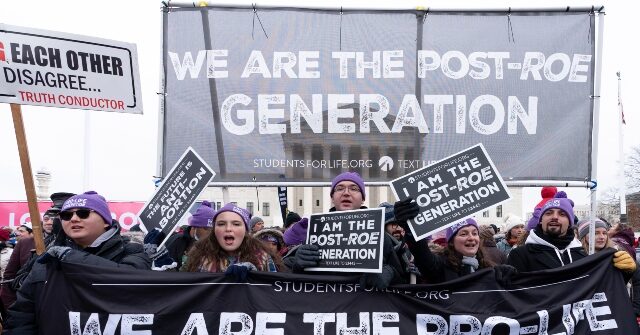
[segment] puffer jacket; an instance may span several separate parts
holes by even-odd
[[[62,246],[67,246],[71,248],[65,255],[64,262],[84,264],[108,268],[123,267],[147,270],[151,270],[151,261],[145,253],[141,244],[128,242],[120,234],[120,227],[116,222],[111,228],[100,236],[93,245],[83,249],[68,238],[57,239],[55,245]],[[40,334],[38,327],[38,316],[41,312],[46,313],[47,310],[56,306],[42,306],[40,301],[46,282],[47,272],[51,264],[43,264],[35,262],[31,271],[21,288],[17,293],[17,301],[9,308],[9,318],[7,324],[8,334]]]

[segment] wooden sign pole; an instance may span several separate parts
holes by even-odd
[[[43,234],[43,230],[40,217],[30,161],[24,126],[21,111],[21,105],[11,103],[11,108],[19,154],[25,189],[27,197],[30,216],[36,249],[36,254],[41,255],[45,250]]]

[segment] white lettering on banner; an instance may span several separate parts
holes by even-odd
[[[116,330],[120,322],[121,331],[118,334],[145,335],[151,335],[153,331],[140,329],[140,326],[153,325],[154,314],[109,314],[106,324],[103,331],[102,330],[98,313],[92,313],[86,322],[83,329],[81,325],[79,312],[69,312],[69,322],[71,334],[94,335],[116,335]]]
[[[504,61],[510,58],[510,52],[471,52],[468,57],[463,53],[455,50],[447,51],[440,55],[436,50],[418,50],[418,78],[427,78],[427,73],[439,69],[447,77],[453,79],[461,79],[468,76],[474,79],[488,79],[491,72],[491,65],[483,60],[492,60],[496,80],[504,79]],[[593,56],[580,54],[569,55],[564,53],[554,53],[547,57],[541,52],[525,52],[523,61],[519,63],[509,63],[508,70],[521,70],[519,80],[529,80],[529,73],[533,79],[538,81],[544,79],[554,83],[565,79],[569,82],[587,82],[588,66]]]
[[[300,167],[325,168],[335,168],[339,169],[346,168],[352,168],[365,167],[369,168],[373,166],[373,160],[289,160],[281,159],[259,158],[254,160],[254,167]]]
[[[428,314],[420,314],[416,315],[416,322],[417,334],[422,335],[443,334],[461,334],[461,329],[464,325],[468,330],[469,328],[477,330],[474,334],[492,334],[493,329],[500,324],[508,325],[510,334],[546,334],[549,329],[549,314],[547,310],[537,311],[539,322],[537,326],[520,327],[520,323],[517,320],[500,316],[493,316],[486,319],[483,325],[476,317],[469,315],[451,315],[448,322],[443,316]],[[594,293],[594,298],[570,304],[563,305],[563,314],[561,319],[567,335],[571,335],[575,334],[575,327],[582,320],[586,320],[591,331],[595,332],[618,328],[615,318],[601,320],[597,318],[606,315],[611,316],[611,311],[609,306],[594,307],[593,304],[608,301],[604,292]],[[436,330],[427,332],[427,326],[436,327]]]
[[[254,323],[252,317],[245,313],[230,313],[222,312],[220,318],[220,322],[218,334],[223,335],[249,335],[253,333]],[[258,312],[256,314],[255,335],[280,335],[284,334],[284,328],[267,328],[268,323],[286,323],[286,313],[272,313]],[[233,324],[240,324],[241,329],[236,331],[231,331],[232,328],[238,328],[236,327],[232,327]]]
[[[188,320],[183,329],[180,335],[191,335],[195,332],[199,335],[209,335],[203,313],[191,313]]]
[[[498,315],[488,316],[483,322],[474,315],[454,314],[445,317],[435,314],[415,314],[416,335],[475,334],[490,335],[497,326],[503,331],[508,328],[510,334],[548,334],[551,317],[548,310],[539,310],[534,314],[538,321],[530,316],[522,316],[530,325],[522,326],[518,320]],[[396,312],[357,312],[357,322],[349,321],[349,317],[354,318],[356,313],[319,313],[311,312],[302,314],[302,323],[312,324],[314,335],[325,335],[325,325],[335,323],[336,334],[399,334],[400,315]],[[95,335],[116,335],[116,329],[121,328],[120,334],[151,335],[155,314],[114,314],[84,313],[69,311],[70,334]],[[593,306],[608,301],[604,292],[598,292],[590,299],[562,305],[562,316],[554,314],[556,324],[562,324],[566,335],[574,335],[577,325],[586,323],[592,332],[599,332],[619,328],[608,305]],[[218,330],[217,334],[232,335],[280,335],[284,334],[284,328],[268,327],[268,324],[287,324],[287,313],[256,312],[255,318],[244,312],[220,312]],[[318,282],[312,283],[286,282],[276,281],[273,288],[277,292],[307,293],[311,292],[326,293],[353,293],[362,290],[357,284],[351,283],[330,284]],[[207,320],[216,319],[209,316],[205,320],[204,313],[190,313],[180,335],[209,334]],[[413,295],[421,299],[443,300],[449,298],[449,291],[412,292],[387,289],[382,292]]]
[[[200,50],[198,53],[194,62],[191,52],[185,52],[182,62],[180,62],[179,55],[173,52],[168,53],[178,80],[184,80],[187,72],[189,72],[190,77],[193,79],[198,78],[200,71],[205,59],[207,60],[207,78],[228,78],[228,71],[218,70],[221,68],[226,68],[227,64],[227,59],[218,59],[218,57],[222,58],[228,56],[228,50]]]
[[[476,133],[484,135],[492,135],[503,129],[506,120],[508,134],[518,134],[518,119],[523,126],[527,134],[534,135],[537,131],[538,97],[532,96],[527,97],[526,109],[518,97],[508,95],[506,110],[502,100],[494,95],[480,95],[473,99],[467,109],[467,97],[463,95],[423,95],[424,106],[433,105],[433,118],[426,118],[415,95],[405,95],[396,115],[392,128],[388,127],[384,120],[390,113],[390,104],[385,96],[378,94],[359,94],[357,102],[354,94],[327,94],[326,98],[327,102],[327,125],[328,133],[346,134],[351,133],[370,133],[372,122],[379,133],[401,133],[404,127],[415,127],[422,133],[430,133],[429,128],[426,123],[426,119],[433,119],[433,133],[443,133],[447,119],[446,115],[450,114],[456,126],[456,133],[466,134],[467,122]],[[289,96],[289,124],[291,133],[300,133],[303,118],[314,133],[322,133],[324,127],[322,114],[323,108],[323,95],[312,94],[311,109],[299,94],[257,94],[257,102],[258,134],[283,134],[288,132],[285,122],[287,111],[282,108],[274,108],[278,105],[285,106]],[[255,109],[240,109],[236,105],[249,106],[253,103],[252,97],[239,93],[228,96],[222,103],[220,119],[225,129],[235,135],[249,135],[255,131],[256,115]],[[357,117],[352,105],[360,104]],[[378,110],[374,109],[370,105],[375,105]],[[359,129],[355,124],[359,120]]]
[[[0,224],[5,225],[12,228],[16,228],[24,224],[31,222],[31,215],[27,207],[27,203],[17,202],[6,202],[0,209]],[[128,202],[129,203],[111,202],[109,206],[111,210],[111,218],[117,221],[123,228],[128,230],[133,226],[140,223],[137,213],[138,208],[142,206],[142,203]],[[43,207],[40,203],[40,217],[44,217],[45,209],[50,206]],[[5,210],[10,208],[11,211]]]
[[[441,54],[434,50],[418,50],[417,59],[417,73],[419,78],[427,78],[428,72],[439,70],[450,79],[461,79],[467,76],[477,80],[488,79],[493,71],[495,79],[504,80],[505,62],[511,59],[511,53],[502,51],[472,51],[468,56],[457,50],[447,51]],[[529,51],[524,53],[522,62],[508,62],[506,70],[520,70],[519,80],[528,80],[530,74],[534,81],[545,79],[551,82],[566,80],[570,82],[586,82],[592,55],[580,54],[553,53],[547,56],[543,52]],[[321,77],[318,63],[320,51],[300,51],[296,53],[291,51],[274,51],[271,58],[271,67],[261,50],[252,50],[243,68],[240,78],[249,78],[255,76],[266,78],[316,79]],[[404,78],[404,50],[376,50],[369,53],[354,51],[333,51],[330,58],[336,60],[333,65],[337,68],[339,79],[355,78],[361,79],[366,78]],[[192,80],[200,77],[201,69],[206,60],[206,78],[228,78],[227,64],[228,50],[199,50],[194,61],[192,51],[184,52],[181,62],[179,53],[169,51],[168,55],[178,80],[185,80],[187,71]],[[53,57],[53,67],[60,61]],[[296,64],[298,73],[295,72]]]

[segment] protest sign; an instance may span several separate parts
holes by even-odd
[[[287,191],[287,187],[283,187],[282,186],[278,187],[278,198],[280,206],[280,210],[283,221],[284,222],[288,213],[288,202]]]
[[[132,113],[142,114],[142,103],[136,46],[133,44],[86,36],[0,24],[0,102],[68,108]]]
[[[382,273],[382,255],[384,236],[384,208],[379,208],[348,211],[341,211],[311,215],[308,226],[306,243],[319,246],[321,259],[318,267],[305,268],[306,271],[368,272]]]
[[[390,182],[391,187],[397,200],[402,200],[412,197],[420,207],[420,213],[413,219],[409,220],[409,225],[414,236],[418,240],[455,223],[485,209],[499,204],[511,198],[510,194],[501,177],[481,143],[470,148],[450,156],[434,164],[408,174]]]
[[[181,158],[172,169],[168,175],[157,189],[151,199],[147,202],[138,215],[142,223],[141,228],[147,232],[159,227],[166,235],[167,240],[175,227],[184,215],[188,213],[190,208],[197,198],[207,186],[207,185],[216,174],[211,169],[190,146],[184,153]]]
[[[360,276],[328,276],[281,273],[251,272],[247,283],[237,283],[222,274],[142,271],[120,267],[108,268],[62,262],[60,267],[52,266],[39,303],[47,307],[47,313],[36,313],[35,325],[50,334],[218,334],[222,335],[275,334],[394,334],[411,335],[458,334],[562,334],[629,335],[638,327],[621,272],[613,267],[611,259],[612,251],[604,251],[560,268],[513,277],[510,285],[496,282],[494,269],[484,269],[456,280],[436,285],[397,285],[382,291],[361,288],[358,283]]]

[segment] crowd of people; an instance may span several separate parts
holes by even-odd
[[[320,258],[319,246],[305,243],[309,219],[289,211],[283,227],[265,227],[263,220],[231,202],[215,211],[208,201],[203,201],[189,219],[187,226],[182,227],[161,246],[166,237],[159,229],[144,234],[137,226],[125,233],[111,216],[107,201],[98,193],[90,191],[81,194],[55,193],[51,196],[54,205],[42,217],[46,251],[40,256],[35,255],[33,230],[27,225],[20,226],[13,232],[6,228],[0,229],[1,267],[2,285],[0,293],[4,329],[13,334],[38,334],[38,317],[47,271],[46,264],[56,260],[96,265],[105,268],[123,267],[143,270],[223,273],[244,282],[251,271],[304,273],[307,268],[319,266]],[[590,221],[574,217],[573,203],[565,194],[551,187],[544,187],[541,201],[534,208],[533,215],[527,222],[511,214],[504,222],[504,234],[496,224],[481,226],[471,217],[448,227],[444,233],[416,241],[406,221],[417,216],[420,210],[418,204],[410,198],[394,203],[379,204],[384,210],[383,264],[381,273],[360,274],[360,287],[383,289],[396,284],[417,283],[434,284],[456,279],[486,268],[493,268],[498,282],[519,273],[562,267],[588,256]],[[629,283],[630,293],[636,315],[640,316],[640,274],[635,257],[633,232],[625,225],[611,225],[599,218],[595,222],[595,251],[617,248],[613,258],[613,265]],[[330,195],[333,206],[330,211],[345,211],[365,208],[366,192],[364,180],[355,172],[344,172],[332,180]]]

